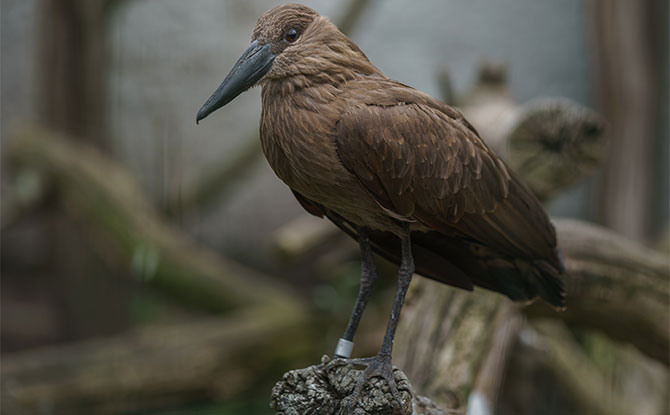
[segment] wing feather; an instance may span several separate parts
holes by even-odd
[[[459,112],[424,94],[403,85],[386,81],[390,84],[381,87],[359,86],[356,95],[333,129],[332,136],[342,163],[383,207],[400,217],[419,222],[445,236],[462,240],[476,247],[484,247],[488,257],[497,256],[489,264],[506,262],[523,283],[515,283],[506,293],[516,299],[523,298],[520,291],[541,296],[558,307],[562,296],[552,292],[561,285],[556,276],[563,270],[557,251],[555,231],[541,205],[528,189],[485,144],[474,129]],[[501,291],[498,282],[479,268],[462,263],[460,269],[470,267],[476,284]],[[477,249],[473,248],[472,260],[477,260]],[[490,269],[501,269],[498,265],[491,265]],[[548,277],[550,283],[542,283]],[[526,265],[517,265],[520,260]]]

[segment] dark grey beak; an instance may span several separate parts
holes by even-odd
[[[234,66],[221,84],[201,108],[197,115],[196,122],[198,123],[210,114],[231,101],[236,97],[251,87],[269,71],[275,56],[270,51],[270,44],[259,46],[257,41],[253,41],[238,60]]]

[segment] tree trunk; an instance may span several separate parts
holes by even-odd
[[[667,7],[662,11],[667,2],[662,0],[620,1],[590,0],[588,4],[590,20],[592,52],[595,59],[593,72],[597,87],[597,101],[601,111],[608,122],[611,147],[609,156],[605,164],[600,187],[598,219],[601,223],[632,239],[649,243],[657,236],[658,228],[653,220],[654,204],[664,194],[667,199],[667,188],[652,188],[655,176],[661,174],[667,175],[667,164],[664,169],[656,169],[655,149],[660,141],[654,140],[658,136],[667,138],[667,131],[662,131],[659,116],[667,117],[667,84],[663,86],[662,77],[668,77],[666,66],[667,52],[667,37],[660,28],[667,25]],[[665,45],[665,56],[654,48],[660,43]],[[664,107],[666,111],[662,116],[658,109]]]
[[[47,126],[56,130],[70,134],[74,137],[88,140],[101,149],[106,147],[106,131],[104,126],[106,97],[107,49],[107,25],[108,13],[112,5],[121,0],[41,0],[39,30],[39,49],[38,97],[40,120]]]

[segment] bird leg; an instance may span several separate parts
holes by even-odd
[[[347,405],[349,411],[351,410],[350,406],[352,402],[358,401],[364,387],[368,380],[376,376],[382,377],[387,383],[396,404],[400,406],[400,398],[393,373],[393,368],[391,360],[392,350],[395,333],[398,325],[400,314],[404,301],[414,270],[414,264],[411,251],[411,246],[409,226],[405,224],[405,234],[402,239],[402,248],[401,264],[398,273],[398,284],[390,317],[382,345],[378,354],[374,357],[358,359],[349,359],[345,362],[355,365],[366,366],[365,370],[362,377],[357,383]]]
[[[362,271],[359,292],[346,329],[343,337],[339,339],[335,354],[335,358],[349,358],[353,347],[353,339],[356,332],[364,310],[366,307],[371,295],[373,286],[377,278],[376,268],[373,259],[369,239],[363,228],[358,228],[359,240],[362,262]]]

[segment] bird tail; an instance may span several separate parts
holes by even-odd
[[[452,286],[471,291],[476,286],[503,294],[515,301],[530,302],[540,297],[557,310],[563,310],[565,306],[565,293],[560,275],[564,270],[556,268],[545,260],[527,261],[501,256],[481,245],[466,242],[461,239],[453,238],[434,232],[413,232],[411,236],[414,261],[417,274]],[[400,244],[397,236],[389,232],[369,230],[367,232],[373,251],[396,265],[400,264]],[[355,226],[337,215],[331,213],[326,216],[354,239],[358,239],[358,231]]]
[[[565,309],[565,293],[560,276],[562,269],[558,269],[545,260],[538,260],[530,261],[503,256],[480,244],[450,237],[437,232],[417,233],[412,235],[413,249],[415,245],[437,257],[450,263],[452,267],[457,269],[469,279],[471,285],[477,286],[506,295],[512,300],[526,302],[541,298],[554,308],[560,310]],[[420,275],[449,284],[449,270],[432,266]]]

